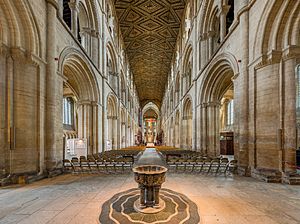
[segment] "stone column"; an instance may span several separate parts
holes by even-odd
[[[107,97],[106,99],[107,94],[106,85],[105,86],[106,80],[107,80],[105,76],[103,76],[101,81],[102,81],[102,116],[101,115],[102,121],[102,150],[103,152],[106,151],[107,145],[108,136],[107,127],[108,123],[107,116]]]
[[[208,125],[207,110],[207,103],[202,103],[201,106],[201,116],[202,130],[201,134],[202,142],[201,140],[202,148],[202,153],[203,151],[206,155],[208,152],[208,130],[207,123]]]
[[[128,121],[127,122],[128,117],[125,109],[125,122],[124,126],[125,136],[124,134],[125,138],[125,144],[124,142],[125,146],[126,147],[130,146],[128,144],[128,140],[127,142],[128,136],[127,125],[126,125]]]
[[[83,27],[81,31],[80,29],[81,43],[82,47],[84,48],[88,55],[91,55],[91,32],[90,28],[84,27],[84,29]]]
[[[99,41],[100,37],[99,32],[95,30],[91,30],[91,52],[90,54],[93,61],[97,68],[99,68]]]
[[[126,124],[125,122],[121,122],[121,148],[127,147],[126,146]]]
[[[135,133],[134,126],[134,122],[132,118],[131,129],[132,129],[131,136],[131,145],[134,145],[134,137]]]
[[[194,99],[193,103],[194,103],[192,110],[192,149],[195,150],[199,150],[197,149],[198,147],[197,142],[198,138],[197,134],[199,131],[198,115],[197,104],[198,95],[197,86],[197,82],[194,82]]]
[[[102,121],[101,119],[102,115],[102,111],[101,104],[100,106],[97,102],[93,102],[92,104],[93,116],[92,120],[93,120],[93,141],[93,153],[96,153],[101,152],[101,142],[102,138],[101,131],[102,133],[101,125]]]
[[[97,125],[95,120],[94,119],[94,107],[92,102],[87,101],[85,102],[79,102],[78,113],[78,137],[87,139],[88,143],[88,154],[91,154],[95,152],[96,143],[95,138],[96,134],[96,130],[95,129]]]
[[[208,34],[208,58],[210,59],[212,56],[214,52],[213,39],[213,38],[215,34],[215,32],[213,31],[209,31]]]
[[[114,129],[113,134],[113,142],[112,146],[113,144],[113,149],[118,149],[118,118],[119,117],[115,116],[113,118],[113,125]]]
[[[227,34],[226,27],[226,17],[228,12],[230,8],[230,6],[228,5],[223,5],[222,7],[221,5],[221,10],[219,15],[220,19],[220,41],[223,42]]]
[[[208,132],[207,134],[208,136],[207,141],[208,148],[208,152],[210,155],[217,156],[219,153],[219,108],[220,106],[218,102],[209,102],[207,106],[207,122],[208,120],[207,127]]]
[[[235,74],[235,76],[238,76],[234,84],[237,84],[238,86],[234,85],[236,90],[234,96],[240,102],[239,113],[235,115],[239,116],[236,120],[240,123],[234,126],[238,126],[239,135],[239,139],[234,139],[239,141],[239,149],[234,149],[236,155],[236,150],[238,150],[238,156],[239,154],[238,162],[239,160],[239,165],[244,170],[241,172],[247,172],[249,164],[249,146],[248,142],[249,128],[249,72],[248,68],[249,60],[249,18],[248,11],[245,11],[240,17],[240,21],[242,29],[240,34],[243,45],[241,49],[242,59],[241,64],[241,75]]]
[[[281,116],[284,126],[283,125],[282,138],[283,143],[282,145],[283,149],[282,156],[282,162],[281,167],[278,169],[288,174],[296,170],[294,166],[296,163],[296,151],[297,144],[296,146],[297,141],[296,114],[295,112],[296,108],[296,88],[295,69],[297,65],[296,59],[287,55],[284,59],[280,76],[282,77],[283,92],[281,92],[283,99],[283,110]],[[298,131],[300,130],[298,127]]]
[[[207,43],[207,34],[201,34],[200,39],[200,48],[202,52],[201,53],[201,62],[200,69],[206,64],[207,60],[207,54],[208,50]]]
[[[139,184],[140,192],[141,190],[140,197],[140,204],[143,206],[145,206],[145,186],[141,184]]]
[[[187,139],[186,134],[187,136],[186,129],[186,123],[187,125],[186,117],[182,116],[181,125],[180,127],[181,131],[180,140],[181,138],[180,143],[180,147],[185,149],[186,147],[186,137]]]
[[[192,116],[189,116],[187,120],[187,131],[188,135],[187,133],[188,139],[187,138],[188,143],[187,141],[188,147],[188,149],[192,150],[193,148],[193,121]]]
[[[63,4],[63,0],[58,0],[59,12],[60,19],[61,18],[63,18],[63,8],[64,10]]]
[[[160,202],[159,197],[160,186],[155,186],[154,189],[154,201],[155,205],[159,205],[159,200]]]
[[[2,72],[0,72],[0,87],[1,85],[0,94],[0,155],[2,155],[0,158],[0,177],[3,173],[3,175],[8,174],[9,170],[9,164],[6,163],[9,161],[9,142],[7,142],[11,139],[8,137],[8,133],[10,129],[9,124],[8,118],[9,118],[8,114],[10,110],[8,109],[9,103],[7,102],[11,101],[9,98],[10,93],[14,92],[8,87],[11,86],[10,76],[8,72],[8,64],[7,66],[8,54],[7,49],[3,49],[1,46],[0,53],[0,68]]]
[[[57,57],[56,52],[56,32],[57,34],[56,25],[56,18],[58,6],[57,2],[54,0],[47,0],[47,47],[46,54],[47,62],[46,71],[47,75],[46,82],[46,97],[47,101],[46,108],[46,162],[46,168],[49,170],[56,168],[58,155],[62,149],[62,140],[58,139],[59,135],[57,135],[57,132],[62,131],[62,123],[61,126],[61,130],[57,128],[60,127],[58,123],[62,120],[56,117],[61,115],[57,113],[57,107],[62,107],[61,105],[57,105],[57,95],[59,86],[57,86],[58,83],[57,78],[55,57]]]
[[[116,145],[116,149],[120,149],[121,147],[121,123],[120,118],[121,120],[120,116],[117,116],[116,121],[117,131],[116,135],[117,133],[116,142],[117,140]],[[120,115],[121,113],[120,112],[121,104],[120,106],[120,101],[118,101],[119,106],[119,110],[116,112]]]
[[[71,11],[71,30],[76,39],[78,38],[78,15],[79,7],[78,9],[78,4],[75,0],[75,2],[71,2],[69,3],[69,7]]]

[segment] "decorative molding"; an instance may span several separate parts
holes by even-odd
[[[279,63],[282,58],[282,51],[270,50],[267,55],[263,55],[260,57],[260,61],[255,67],[256,70],[272,64],[276,64]]]
[[[240,73],[235,73],[231,79],[233,83],[236,79],[237,79]]]
[[[283,50],[282,56],[283,60],[286,60],[298,57],[300,56],[300,47],[298,46],[293,45],[289,45],[288,47]]]
[[[109,119],[115,120],[119,117],[115,116],[107,116],[107,119]]]
[[[47,3],[51,5],[57,10],[59,9],[59,6],[57,1],[55,0],[46,0]]]

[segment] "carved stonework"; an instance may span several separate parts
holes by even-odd
[[[135,176],[135,180],[138,184],[141,192],[139,200],[135,202],[135,210],[139,212],[146,213],[156,213],[162,210],[165,206],[164,201],[160,200],[159,195],[159,191],[162,185],[165,181],[165,174],[167,169],[164,165],[160,165],[165,163],[164,159],[159,152],[158,152],[153,148],[148,148],[142,153],[138,155],[137,161],[133,170]]]

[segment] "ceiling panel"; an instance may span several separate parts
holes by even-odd
[[[160,106],[171,65],[171,61],[177,38],[185,5],[185,0],[115,0],[115,5],[125,45],[125,50],[129,59],[138,93],[142,106],[150,101],[154,102]]]

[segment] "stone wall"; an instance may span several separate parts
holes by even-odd
[[[108,29],[109,24],[106,18],[106,7],[110,2],[94,0],[88,1],[69,1],[72,12],[72,23],[77,26],[76,21],[80,12],[79,7],[86,7],[90,21],[90,25],[85,32],[86,41],[84,47],[78,39],[75,25],[70,29],[63,20],[62,12],[63,0],[32,1],[34,0],[14,1],[5,0],[0,7],[0,13],[1,33],[0,66],[1,70],[0,113],[0,122],[1,126],[0,135],[0,177],[37,174],[42,175],[52,174],[62,168],[63,150],[63,143],[64,129],[62,117],[62,105],[64,95],[63,82],[73,89],[79,108],[76,112],[77,124],[75,131],[79,137],[88,139],[89,145],[89,153],[97,153],[107,149],[107,95],[113,95],[116,99],[116,132],[115,147],[119,149],[121,140],[120,131],[121,127],[120,112],[123,107],[130,134],[126,134],[127,138],[125,146],[133,145],[138,123],[138,117],[137,113],[139,106],[137,95],[133,82],[129,64],[125,57],[121,54],[123,50],[122,39],[118,31],[114,36]],[[119,83],[121,74],[125,82],[126,98],[121,100],[118,91],[112,89],[106,68],[107,48],[105,48],[110,42],[114,53],[116,75],[120,77],[116,79]],[[129,98],[131,103],[129,108]]]
[[[162,107],[162,127],[169,137],[168,131],[176,124],[169,122],[175,119],[175,113],[179,110],[181,119],[186,96],[191,96],[193,107],[193,149],[214,156],[219,156],[219,125],[218,110],[221,98],[227,86],[233,85],[234,93],[234,157],[239,160],[240,171],[244,174],[249,174],[266,180],[270,179],[280,181],[281,171],[283,177],[295,171],[296,129],[295,107],[295,70],[300,57],[299,36],[296,31],[300,24],[295,22],[295,18],[299,16],[299,3],[295,4],[289,1],[266,1],[247,0],[243,1],[234,1],[234,19],[224,37],[224,17],[230,8],[224,1],[197,1],[193,16],[190,34],[186,41],[177,41],[177,48],[180,56],[177,62],[175,54],[173,61],[174,75],[170,74],[170,80],[167,86]],[[184,76],[185,51],[190,45],[192,48],[194,61],[193,68],[193,83],[191,87],[180,94],[180,102],[172,108],[167,107],[172,88],[175,88],[176,75]],[[181,137],[186,135],[186,126],[181,122],[179,126]],[[167,138],[165,143],[170,146],[178,139]],[[181,148],[187,148],[183,139],[179,139]],[[220,22],[220,30],[216,30],[215,26],[216,22]],[[180,77],[180,86],[185,85]],[[185,32],[183,23],[181,33]],[[232,83],[227,79],[231,76]],[[216,35],[220,35],[217,42]],[[177,40],[182,40],[180,36]]]

